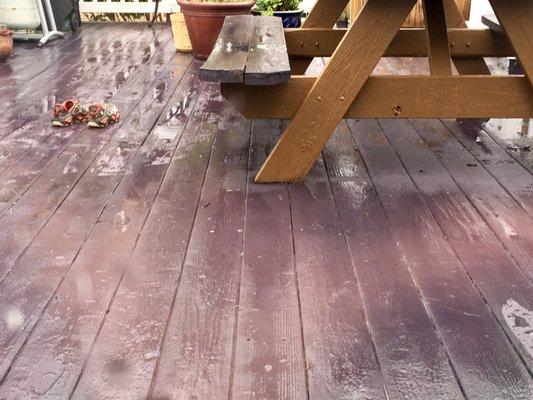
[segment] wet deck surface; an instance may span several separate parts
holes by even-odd
[[[283,129],[285,121],[245,121],[219,97],[217,86],[198,81],[199,63],[174,51],[168,26],[116,25],[88,25],[79,33],[40,50],[24,45],[16,47],[16,56],[0,67],[0,329],[0,399],[226,399],[531,399],[533,360],[533,148],[533,129],[520,121],[344,120],[303,185],[255,185],[251,180]],[[122,123],[104,130],[50,128],[49,110],[54,102],[71,97],[115,102],[122,112]],[[424,61],[383,60],[375,73],[420,73],[426,69]],[[490,60],[495,71],[503,70],[498,60]]]

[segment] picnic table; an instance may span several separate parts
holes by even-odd
[[[426,27],[421,29],[406,29],[401,27],[417,0],[369,0],[348,29],[332,29],[349,0],[319,0],[300,29],[283,29],[280,20],[273,17],[247,16],[227,17],[214,51],[201,70],[202,79],[221,82],[221,93],[247,118],[293,119],[255,178],[257,182],[293,182],[303,180],[342,118],[533,118],[533,0],[489,0],[502,30],[468,29],[455,0],[423,0]],[[380,59],[384,57],[428,57],[431,74],[411,76],[370,76]],[[492,76],[482,57],[503,57],[516,56],[525,75],[509,76]],[[318,77],[304,75],[313,57],[331,57]]]

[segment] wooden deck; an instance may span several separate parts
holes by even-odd
[[[533,129],[520,121],[344,120],[304,184],[258,185],[252,179],[287,122],[244,120],[221,99],[216,85],[199,81],[199,63],[174,51],[169,27],[112,24],[86,26],[78,33],[41,49],[19,44],[15,57],[0,67],[0,317],[0,399],[178,399],[182,400],[275,399],[531,399],[533,388],[533,152]],[[49,111],[54,102],[71,97],[115,102],[123,114],[121,123],[104,130],[51,128]],[[375,73],[427,72],[426,60],[383,59]],[[495,73],[502,69],[498,60],[490,60]]]

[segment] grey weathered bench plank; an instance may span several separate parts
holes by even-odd
[[[483,15],[482,18],[482,23],[488,27],[492,31],[500,33],[504,33],[502,28],[495,14],[489,14],[487,15]]]
[[[248,59],[245,72],[245,78],[244,83],[248,85],[273,85],[287,82],[290,78],[291,74],[282,21],[280,17],[266,16],[264,17],[254,17],[254,31],[252,37]]]
[[[224,83],[243,83],[249,85],[274,85],[286,82],[290,79],[290,67],[281,18],[276,17],[247,15],[247,16],[227,16],[213,51],[201,69],[201,76],[202,80]]]
[[[497,15],[492,14],[482,15],[482,23],[487,26],[490,30],[499,34],[505,34],[505,33],[499,21],[496,16]],[[508,71],[509,75],[525,75],[518,61],[515,57],[510,57],[509,60]]]
[[[226,17],[222,29],[211,54],[200,70],[200,76],[202,80],[208,81],[232,83],[242,83],[244,79],[244,73],[253,31],[253,15],[236,15]]]

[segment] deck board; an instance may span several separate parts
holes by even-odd
[[[451,134],[440,121],[430,120],[418,120],[412,122],[419,135],[436,155],[453,179],[486,222],[496,234],[526,275],[530,281],[533,281],[533,219],[486,170]]]
[[[68,151],[63,152],[53,165],[44,172],[39,178],[12,207],[8,208],[0,220],[6,224],[16,226],[20,229],[16,231],[6,230],[0,231],[0,254],[2,254],[0,275],[1,279],[12,269],[14,264],[32,242],[34,238],[50,220],[63,206],[66,198],[73,195],[77,186],[84,176],[98,176],[114,178],[118,174],[125,173],[129,167],[124,162],[123,157],[127,159],[142,142],[129,144],[117,134],[123,127],[130,135],[136,131],[130,128],[138,124],[138,120],[128,118],[128,110],[124,110],[123,122],[105,130],[99,130],[93,133],[79,136],[80,140],[79,144]],[[130,112],[135,105],[142,109],[147,105],[151,108],[154,103],[153,92],[148,90],[144,105],[141,100],[132,102]],[[139,134],[146,135],[141,123]],[[150,120],[145,118],[145,123],[151,127]],[[89,198],[92,188],[84,194]],[[99,197],[107,192],[96,192]],[[157,82],[151,82],[152,87]],[[157,118],[157,114],[150,116]]]
[[[346,124],[342,123],[324,150],[324,155],[335,200],[351,256],[380,366],[383,372],[386,391],[389,398],[432,399],[462,399],[463,395],[450,364],[448,357],[439,337],[435,331],[433,321],[427,312],[415,281],[411,277],[409,267],[399,248],[373,184],[365,168],[360,152],[355,149]]]
[[[54,329],[60,333],[76,328],[74,332],[84,332],[83,338],[90,338],[90,330],[98,321],[98,307],[106,307],[122,274],[130,249],[134,244],[143,221],[143,215],[158,187],[158,175],[153,173],[167,164],[158,162],[168,144],[157,137],[149,140],[138,140],[138,145],[121,142],[123,151],[117,156],[117,143],[109,144],[107,151],[124,162],[119,169],[103,169],[96,166],[82,177],[58,210],[39,233],[2,283],[4,293],[16,293],[19,297],[15,303],[24,323],[15,329],[2,326],[2,336],[6,337],[6,347],[2,349],[2,367],[0,371],[3,376],[9,365],[12,377],[19,372],[23,375],[28,363],[39,358],[45,363],[61,352],[61,348],[51,347],[48,352],[39,352],[42,336]],[[179,76],[161,76],[161,81],[167,81],[168,89],[159,94],[159,102],[154,102],[153,95],[159,93],[149,91],[141,108],[148,106],[151,113],[137,128],[139,135],[149,133],[179,82]],[[65,382],[52,373],[48,378],[54,385],[54,392],[60,395],[67,386],[75,384],[75,379]],[[82,350],[69,352],[72,362],[65,364],[65,368],[80,367],[80,359],[89,349],[85,346]],[[183,98],[188,99],[194,86],[194,79],[183,86],[175,100],[181,95],[182,99],[174,107],[187,102]],[[38,395],[40,390],[28,384],[24,392],[6,392],[14,398],[31,396],[34,388]],[[35,343],[29,339],[15,364],[10,363],[32,330]],[[184,108],[182,117],[172,120],[179,130],[178,120],[184,120],[191,112]],[[24,291],[17,290],[23,280],[21,275],[33,278],[24,284]],[[124,128],[129,130],[133,141],[135,128],[126,121]],[[93,316],[87,321],[79,317],[86,314]],[[9,303],[2,301],[2,308],[8,308]],[[72,303],[72,294],[79,300]],[[73,345],[77,344],[80,338],[74,338]],[[63,319],[57,319],[55,315],[63,315]],[[105,316],[105,308],[99,313]],[[79,328],[76,323],[86,324]],[[53,242],[61,243],[54,247]],[[126,174],[131,168],[132,174]],[[51,246],[55,250],[50,254]]]
[[[300,298],[304,343],[306,355],[309,395],[310,399],[347,399],[351,398],[372,399],[386,399],[382,376],[367,323],[349,252],[334,202],[323,160],[319,160],[303,184],[290,184],[289,189],[295,248],[295,258]]]
[[[517,120],[463,121],[343,121],[304,184],[256,185],[253,178],[287,121],[245,121],[221,99],[216,85],[198,82],[199,63],[174,50],[168,25],[122,24],[87,25],[78,33],[38,50],[24,43],[0,70],[0,283],[0,399],[164,398],[305,400],[310,399],[527,399],[533,390],[532,371],[533,283],[532,164],[529,150],[512,146],[530,141]],[[49,109],[54,101],[70,95],[106,98],[118,104],[123,116],[121,123],[106,130],[51,129]],[[383,59],[373,74],[427,73],[427,59]],[[319,73],[324,63],[316,58],[309,73]],[[494,59],[489,62],[496,69],[503,61]]]
[[[525,211],[531,216],[533,216],[533,175],[519,163],[489,136],[486,132],[472,124],[464,123],[459,125],[454,121],[443,121],[444,124],[452,134],[500,184]]]
[[[144,168],[154,168],[153,163],[168,164],[164,179],[156,198],[149,206],[150,210],[136,243],[131,266],[120,283],[110,311],[105,320],[72,398],[85,399],[91,396],[121,398],[147,398],[150,391],[151,381],[156,369],[166,325],[180,277],[193,222],[201,191],[214,137],[210,124],[216,117],[215,112],[220,110],[220,100],[213,99],[213,93],[195,79],[192,83],[201,93],[192,92],[179,95],[169,104],[180,110],[177,118],[171,117],[168,122],[155,127],[153,137],[156,141],[169,142],[165,151],[151,151],[150,161]],[[119,373],[123,370],[130,371],[118,380],[107,380],[108,374]],[[180,198],[180,207],[175,207],[174,200]],[[177,144],[173,155],[168,151]],[[198,96],[197,105],[191,108]]]
[[[504,330],[525,361],[530,371],[533,370],[533,355],[527,343],[523,343],[513,332],[514,326],[509,326],[504,311],[510,302],[518,302],[529,309],[533,308],[530,294],[533,290],[533,286],[505,249],[486,223],[428,148],[423,143],[409,121],[383,121],[379,124],[417,188],[422,195],[427,205],[468,274]]]
[[[239,116],[225,104],[211,123],[218,124],[218,130],[213,145],[213,149],[184,262],[179,284],[161,347],[161,354],[153,383],[151,395],[155,398],[195,398],[209,400],[229,396],[233,368],[234,336],[238,307],[241,268],[242,264],[245,208],[250,122]]]
[[[420,194],[375,120],[350,121],[349,126],[365,162],[405,258],[410,266],[412,274],[424,298],[426,306],[445,345],[456,374],[467,397],[481,399],[493,397],[525,399],[529,397],[530,375],[499,326],[477,290],[473,286],[467,273]],[[485,377],[481,381],[479,375]]]
[[[266,121],[254,120],[252,124],[248,176],[242,273],[241,279],[238,324],[236,334],[235,369],[232,392],[232,399],[267,399],[282,398],[298,400],[307,398],[305,362],[294,255],[289,193],[287,185],[257,185],[253,183],[253,178],[275,144],[281,132],[281,124],[278,120]]]

